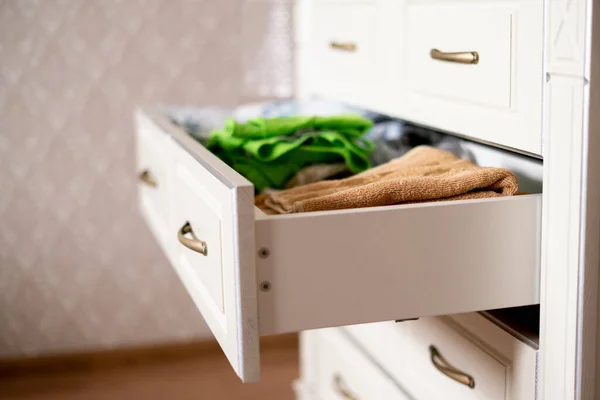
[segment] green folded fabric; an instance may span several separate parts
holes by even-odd
[[[349,170],[356,174],[370,168],[369,156],[374,147],[373,143],[360,137],[373,125],[370,120],[351,114],[328,117],[299,117],[264,119],[259,117],[244,124],[231,120],[226,121],[225,130],[217,130],[212,132],[206,147],[254,184],[258,191],[268,188],[278,189],[283,187],[294,174],[307,165],[321,163],[345,162]]]
[[[225,124],[225,130],[237,137],[252,139],[259,139],[271,137],[288,136],[308,131],[322,131],[333,130],[339,132],[344,136],[353,137],[360,136],[373,126],[372,121],[354,114],[345,114],[333,116],[314,116],[310,117],[300,116],[281,118],[269,118],[271,119],[258,118],[250,120],[245,123],[239,123],[231,119],[227,120]]]

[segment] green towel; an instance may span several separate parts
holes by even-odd
[[[267,119],[261,118],[250,120],[245,123],[239,123],[231,119],[226,121],[225,126],[225,130],[231,133],[233,136],[250,139],[262,139],[272,137],[288,136],[308,131],[321,131],[334,130],[348,137],[359,137],[372,127],[372,121],[353,114],[345,114],[334,116],[314,116],[310,117],[300,116]]]
[[[259,192],[266,188],[281,189],[287,182],[294,174],[307,165],[321,163],[345,162],[349,170],[356,174],[370,168],[369,154],[373,151],[373,143],[360,137],[373,125],[370,120],[351,114],[328,117],[296,117],[267,119],[259,118],[251,120],[244,124],[231,120],[226,121],[224,130],[213,131],[206,146],[229,165],[253,183]]]

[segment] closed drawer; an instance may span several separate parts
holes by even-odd
[[[487,7],[472,7],[468,10],[463,6],[459,7],[435,6],[415,6],[409,7],[407,17],[410,36],[407,43],[408,51],[407,58],[410,90],[444,98],[471,102],[489,106],[509,108],[511,99],[511,62],[512,14],[510,9]]]
[[[358,325],[344,328],[377,362],[417,399],[522,399],[534,397],[535,387],[536,351],[519,342],[507,333],[494,326],[482,317],[475,314],[464,314],[461,319],[474,324],[482,337],[477,336],[448,317],[427,318],[399,323],[392,322]]]
[[[397,384],[391,379],[376,365],[371,362],[339,329],[327,329],[319,332],[318,343],[319,347],[318,362],[318,381],[317,386],[318,398],[322,400],[340,400],[344,399],[351,400],[357,399],[366,400],[370,399],[377,400],[383,399],[390,400],[408,400],[409,398]]]
[[[377,33],[378,9],[376,5],[365,2],[328,2],[322,1],[313,5],[313,14],[312,57],[307,61],[315,64],[311,67],[315,72],[312,84],[316,93],[335,98],[344,99],[358,105],[364,105],[373,91],[371,87],[375,77],[378,58],[376,45]]]
[[[386,343],[387,355],[393,355],[396,361],[384,362],[384,367],[418,399],[481,399],[498,400],[505,399],[506,367],[469,340],[437,318],[428,318],[415,322],[408,322],[394,326],[389,323],[377,328],[366,333],[355,330],[357,337],[362,338],[368,349],[372,351],[373,339]]]
[[[413,121],[480,140],[535,154],[542,153],[541,125],[543,72],[543,0],[522,0],[507,2],[486,0],[478,1],[450,1],[409,0],[404,11],[404,49],[401,63],[404,73],[402,89],[398,89],[405,97],[402,115]]]
[[[168,201],[168,173],[166,147],[168,136],[154,124],[138,115],[136,119],[136,170],[138,181],[138,196],[140,208],[152,232],[162,247],[164,252],[169,255],[170,251],[168,233],[169,212]]]
[[[139,118],[168,134],[168,175],[172,183],[168,198],[170,221],[163,236],[172,243],[174,257],[170,258],[182,280],[237,373],[246,381],[259,379],[258,336],[344,325],[539,303],[539,234],[541,195],[528,195],[506,198],[406,205],[288,215],[267,216],[254,206],[254,189],[249,182],[160,114],[139,111]],[[540,168],[539,164],[493,150],[481,148],[475,152],[483,157],[481,161],[517,170],[521,167],[536,175]]]

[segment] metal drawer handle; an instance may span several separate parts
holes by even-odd
[[[429,349],[431,354],[431,360],[435,367],[441,372],[445,375],[452,379],[473,389],[475,386],[475,381],[473,377],[457,369],[450,364],[440,353],[434,345],[430,345]]]
[[[357,50],[357,44],[352,42],[341,42],[331,41],[329,44],[331,48],[338,50],[346,51],[349,52],[353,52]]]
[[[340,375],[336,374],[334,377],[333,384],[333,390],[343,398],[347,400],[359,400],[359,398],[350,392],[346,387]]]
[[[139,174],[138,179],[142,182],[146,184],[151,187],[156,188],[158,185],[156,180],[149,170],[144,170]]]
[[[464,64],[478,64],[479,60],[479,56],[478,52],[473,51],[469,52],[443,52],[437,49],[431,49],[430,54],[432,59],[443,61]]]
[[[181,244],[188,248],[205,256],[207,256],[207,246],[206,242],[199,240],[195,235],[192,228],[191,224],[187,221],[181,228],[178,233],[178,238]],[[184,235],[188,234],[193,238],[191,239]]]

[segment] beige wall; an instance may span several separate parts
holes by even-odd
[[[136,204],[132,114],[134,104],[173,103],[227,105],[267,97],[291,95],[291,4],[284,0],[172,0],[138,1],[0,0],[0,358],[192,338],[202,334],[203,322],[139,216]]]

